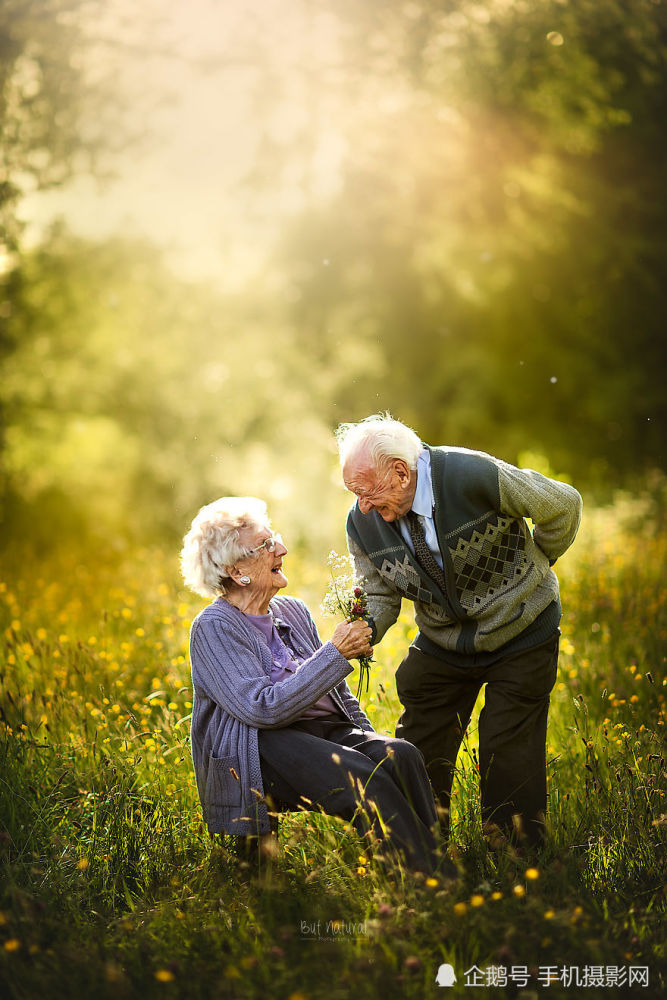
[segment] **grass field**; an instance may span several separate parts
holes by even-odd
[[[202,827],[188,744],[191,698],[187,646],[189,623],[202,604],[181,588],[174,551],[127,551],[98,565],[96,552],[53,555],[45,563],[14,548],[8,553],[0,591],[0,729],[0,996],[9,998],[110,997],[277,998],[281,1000],[433,996],[438,966],[450,963],[458,980],[448,995],[465,996],[474,980],[489,996],[586,996],[657,996],[664,987],[665,785],[664,577],[666,537],[660,521],[663,502],[654,494],[619,498],[613,507],[589,511],[576,546],[557,566],[565,609],[559,676],[552,700],[549,734],[549,836],[543,853],[528,864],[515,855],[488,853],[481,832],[477,799],[475,719],[459,761],[455,798],[452,853],[462,872],[455,890],[409,874],[383,875],[343,823],[313,814],[283,817],[276,856],[240,859],[226,842],[213,842]],[[377,730],[391,733],[399,710],[392,674],[415,630],[408,609],[378,650],[365,706]],[[305,597],[315,612],[327,586],[327,571],[290,557],[290,592]],[[325,638],[333,623],[318,616]]]

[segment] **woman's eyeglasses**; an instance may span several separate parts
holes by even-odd
[[[282,538],[280,534],[272,534],[263,542],[258,546],[249,550],[248,555],[254,556],[263,549],[270,553],[274,552],[277,546],[283,544]]]

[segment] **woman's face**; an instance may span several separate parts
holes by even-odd
[[[283,558],[287,553],[287,548],[266,525],[243,529],[240,533],[241,544],[250,549],[259,549],[255,553],[236,562],[235,566],[252,581],[244,589],[249,596],[254,595],[258,597],[271,596],[288,585],[288,579],[282,569]],[[271,553],[262,543],[275,537],[275,549]]]

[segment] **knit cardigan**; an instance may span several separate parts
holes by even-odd
[[[364,731],[374,731],[344,679],[353,668],[330,641],[322,644],[310,613],[302,601],[289,597],[274,597],[269,605],[275,619],[288,631],[290,644],[306,659],[292,676],[275,684],[271,680],[272,657],[265,638],[238,609],[222,599],[215,600],[194,619],[190,633],[190,653],[193,687],[193,708],[191,726],[191,750],[199,795],[206,824],[211,833],[255,834],[267,832],[270,827],[262,780],[258,743],[258,730],[286,727],[325,693],[330,693],[342,712]]]
[[[461,448],[429,447],[434,499],[434,519],[446,585],[443,591],[415,559],[394,522],[385,522],[375,510],[363,514],[355,503],[347,520],[348,543],[358,576],[364,580],[374,632],[373,642],[378,642],[399,616],[402,597],[415,601],[415,619],[420,631],[414,645],[427,651],[468,655],[491,652],[517,639],[559,595],[557,578],[550,567],[572,543],[581,520],[582,500],[575,488],[528,469],[520,469],[484,453]],[[531,634],[531,645],[547,637]],[[525,519],[530,517],[535,528],[531,531]]]

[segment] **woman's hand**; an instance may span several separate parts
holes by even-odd
[[[371,629],[365,620],[355,620],[339,623],[335,629],[331,641],[342,655],[348,660],[362,656],[372,656],[372,649],[370,645]]]

